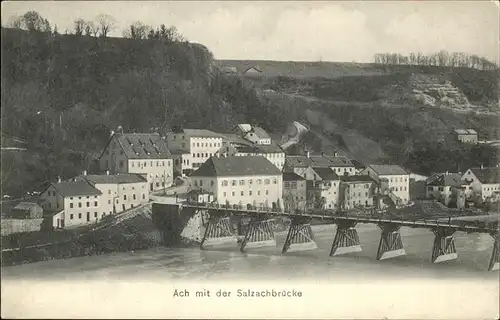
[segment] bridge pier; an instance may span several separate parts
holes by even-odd
[[[211,212],[209,220],[202,239],[200,247],[204,249],[209,246],[221,245],[226,244],[237,244],[237,238],[234,233],[233,227],[229,216],[225,215],[222,215]]]
[[[347,220],[339,220],[335,223],[337,224],[337,228],[330,253],[330,257],[331,256],[341,255],[354,252],[358,252],[362,251],[360,244],[359,237],[356,229],[355,228],[356,222]]]
[[[377,253],[377,260],[383,260],[396,257],[403,255],[406,255],[403,245],[400,233],[400,225],[396,223],[392,223],[382,223],[378,225],[382,229],[381,236]]]
[[[291,221],[287,236],[281,253],[303,251],[309,250],[313,250],[317,249],[317,245],[314,238],[310,223],[310,219],[305,218],[301,217],[294,217]]]
[[[269,219],[265,217],[257,217],[250,221],[241,244],[240,250],[244,252],[245,248],[252,248],[267,247],[272,246],[276,247],[276,242],[274,233],[272,225],[273,219]]]
[[[435,235],[431,259],[433,263],[440,263],[445,261],[454,260],[458,258],[454,241],[453,235],[456,230],[452,228],[442,227],[437,227],[432,230]]]
[[[491,271],[499,270],[500,268],[500,231],[496,231],[489,234],[494,238],[494,245],[490,261],[488,270]]]

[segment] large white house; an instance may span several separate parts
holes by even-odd
[[[381,186],[381,192],[390,191],[395,197],[400,199],[401,204],[404,204],[408,202],[410,198],[409,189],[409,173],[398,165],[379,165],[373,164],[368,166],[360,172],[360,175],[367,175],[377,182],[377,184]],[[387,186],[387,189],[384,187]]]
[[[179,174],[188,174],[197,169],[206,161],[217,153],[222,146],[224,135],[204,129],[182,129],[181,131],[168,133],[166,136],[167,145],[174,155],[174,163],[175,171]]]
[[[214,201],[220,204],[240,205],[245,206],[249,205],[260,207],[269,207],[276,206],[283,207],[283,201],[282,197],[283,183],[282,174],[280,170],[264,157],[260,156],[248,156],[242,157],[231,156],[227,157],[212,157],[190,176],[189,190],[203,190],[214,195]]]
[[[465,189],[465,196],[470,199],[472,198],[481,202],[492,201],[496,201],[500,195],[500,167],[482,167],[480,168],[472,168],[468,170],[463,174],[462,179]]]
[[[158,133],[123,133],[118,129],[111,137],[107,145],[99,159],[100,169],[104,171],[108,170],[112,173],[136,173],[143,174],[147,179],[149,186],[149,191],[156,191],[171,186],[173,182],[173,163],[172,156],[165,142]]]

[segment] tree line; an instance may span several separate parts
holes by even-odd
[[[424,54],[420,52],[414,53],[413,52],[408,55],[404,55],[399,53],[378,53],[374,55],[374,63],[391,66],[398,65],[425,66],[456,67],[469,68],[483,70],[497,70],[498,66],[493,62],[483,57],[482,57],[461,52],[454,52],[450,53],[446,51],[442,50],[441,51],[429,54]]]

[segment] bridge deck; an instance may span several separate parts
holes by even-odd
[[[291,213],[279,211],[271,209],[266,210],[258,209],[246,209],[242,207],[234,208],[228,208],[221,206],[206,205],[189,203],[178,203],[184,207],[206,210],[221,211],[234,214],[279,216],[291,218],[297,218],[302,217],[311,219],[328,220],[336,221],[341,220],[346,220],[355,221],[359,223],[396,223],[401,226],[430,228],[435,227],[447,227],[466,232],[483,232],[490,233],[498,229],[498,214],[496,220],[490,215],[470,217],[460,216],[460,213],[467,214],[460,210],[445,212],[440,214],[436,213],[429,215],[422,215],[417,213],[407,214],[402,213],[398,215],[394,212],[370,210],[362,210],[347,212],[341,212],[330,210],[315,210],[302,213]],[[454,212],[454,216],[449,214]]]

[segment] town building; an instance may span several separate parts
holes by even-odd
[[[21,202],[11,209],[11,216],[12,218],[23,219],[38,219],[43,218],[43,209],[38,203],[30,202]]]
[[[409,173],[398,165],[377,165],[373,164],[368,166],[360,172],[360,175],[369,175],[380,187],[380,193],[388,195],[394,203],[396,205],[402,205],[407,203],[410,199],[409,190]]]
[[[446,206],[451,207],[464,208],[465,198],[461,178],[462,180],[462,175],[458,173],[452,173],[446,172],[436,174],[430,177],[426,181],[426,198],[436,200],[440,202]]]
[[[285,162],[285,154],[282,148],[274,142],[272,141],[268,144],[257,144],[243,138],[236,134],[225,134],[226,137],[223,142],[222,147],[218,152],[219,155],[226,156],[263,156],[273,163],[279,170],[282,170]]]
[[[312,168],[316,174],[316,180],[307,180],[307,197],[313,208],[320,209],[339,209],[339,202],[340,180],[338,175],[331,169],[327,167],[319,167],[317,168]]]
[[[165,142],[158,133],[123,133],[121,127],[112,135],[107,145],[99,159],[100,168],[103,172],[109,170],[112,174],[119,173],[134,173],[143,174],[146,178],[148,182],[150,192],[160,190],[168,187],[173,184],[173,163],[172,156]]]
[[[340,176],[340,197],[339,201],[341,209],[346,210],[352,209],[358,207],[372,207],[376,204],[374,200],[378,192],[378,188],[374,180],[370,176],[356,175],[350,176]]]
[[[196,170],[205,162],[219,151],[222,146],[224,135],[209,130],[201,129],[183,129],[178,132],[172,132],[167,134],[166,137],[167,146],[174,156],[174,164],[175,170],[178,174],[187,175]]]
[[[189,186],[189,190],[202,189],[214,195],[214,201],[220,204],[246,206],[250,205],[254,207],[283,207],[283,181],[281,171],[268,160],[261,156],[253,156],[239,157],[231,156],[229,157],[212,157],[190,176]]]
[[[249,124],[238,124],[234,129],[237,135],[250,142],[256,144],[261,144],[265,145],[267,144],[271,144],[272,140],[268,133],[262,128],[257,126],[253,126]]]
[[[262,71],[256,67],[250,67],[243,71],[243,75],[245,76],[258,77],[262,74]]]
[[[306,211],[308,207],[307,191],[306,184],[306,179],[300,176],[293,172],[287,172],[283,174],[283,197],[284,207],[285,211],[292,212],[297,210],[302,211]]]
[[[478,203],[490,202],[494,202],[498,201],[500,194],[500,167],[486,167],[482,166],[479,168],[471,168],[464,173],[461,179],[464,186],[466,199],[472,200]]]
[[[147,203],[149,202],[149,198],[148,183],[144,176],[137,174],[118,173],[113,175],[108,173],[102,175],[88,174],[85,171],[82,175],[72,179],[78,181],[84,180],[88,182],[102,193],[100,205],[99,206],[101,213],[118,214],[122,212]]]
[[[457,140],[463,143],[477,143],[478,141],[478,136],[477,132],[473,129],[456,129],[454,130]]]
[[[54,228],[64,228],[83,225],[95,222],[100,218],[112,213],[112,211],[102,211],[100,205],[102,201],[107,201],[107,199],[103,200],[102,192],[85,180],[73,181],[75,180],[65,181],[58,180],[58,182],[51,183],[40,195],[42,206],[47,218],[51,220],[50,223]]]
[[[315,177],[308,168],[329,168],[339,176],[344,175],[352,175],[356,174],[356,168],[352,161],[346,157],[340,156],[335,153],[332,157],[323,153],[320,155],[311,155],[309,151],[304,155],[286,155],[283,171],[290,172],[294,172],[304,177],[308,180],[315,180],[309,177]]]

